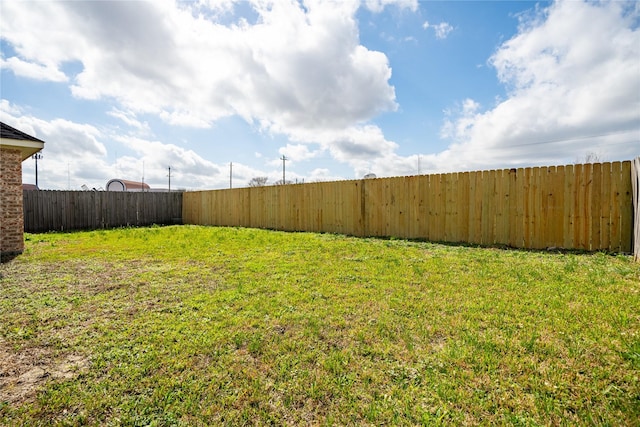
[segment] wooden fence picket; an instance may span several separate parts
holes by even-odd
[[[25,232],[37,232],[98,229],[125,226],[138,226],[156,224],[171,224],[179,221],[183,218],[182,192],[150,192],[141,193],[76,191],[25,190],[23,194],[24,228]],[[189,217],[200,221],[204,206],[198,204],[211,192],[202,192],[201,198],[193,205],[187,207]]]
[[[638,167],[628,162],[525,168],[371,179],[249,188],[243,189],[188,192],[184,194],[184,222],[195,224],[228,225],[302,231],[330,232],[361,236],[386,236],[489,245],[508,245],[513,247],[542,249],[552,247],[574,249],[628,252],[637,247],[638,231],[633,232],[634,214],[632,195],[639,195],[632,187],[631,172],[637,173]]]

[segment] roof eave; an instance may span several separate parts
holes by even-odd
[[[40,151],[44,148],[44,142],[35,141],[29,140],[21,140],[6,138],[0,138],[0,149],[20,150],[22,159],[21,160],[25,160],[34,154]]]

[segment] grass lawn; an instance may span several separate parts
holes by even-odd
[[[278,232],[248,229],[178,226],[86,232],[26,235],[26,253],[0,268],[0,425],[467,425],[490,424],[523,425],[640,425],[640,266],[629,257],[601,254],[549,253],[452,246],[396,240],[364,239],[324,234]]]

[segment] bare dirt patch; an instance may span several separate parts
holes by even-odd
[[[71,379],[88,369],[89,362],[86,357],[72,354],[59,358],[54,358],[48,350],[40,348],[28,348],[17,352],[13,351],[7,343],[0,339],[0,402],[5,402],[16,405],[29,400],[33,398],[38,390],[42,388],[48,381]]]

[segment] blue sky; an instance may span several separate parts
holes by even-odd
[[[271,185],[282,178],[282,155],[287,156],[287,180],[308,182],[359,178],[368,173],[384,176],[576,163],[591,153],[606,161],[630,159],[640,154],[640,8],[637,1],[595,2],[571,1],[553,2],[369,0],[335,1],[204,0],[200,1],[29,2],[3,1],[0,5],[1,90],[0,119],[47,142],[38,166],[40,188],[102,187],[113,177],[148,182],[153,188],[167,188],[167,167],[172,167],[172,186],[189,189],[229,188],[229,163],[233,163],[233,187],[246,186],[252,177],[267,176]],[[35,182],[33,159],[23,162],[23,182]]]

